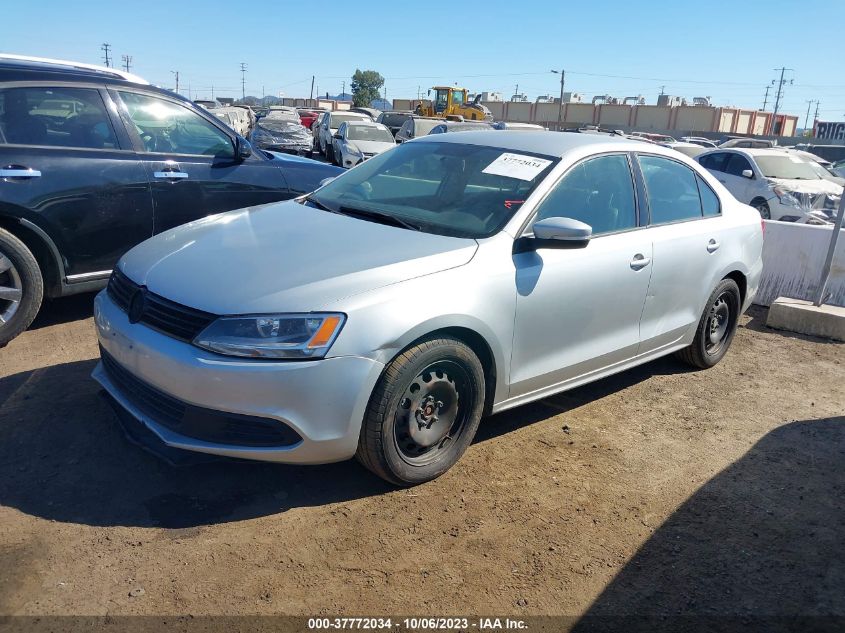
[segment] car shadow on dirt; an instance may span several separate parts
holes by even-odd
[[[845,620],[845,510],[845,417],[790,422],[766,434],[741,458],[706,483],[660,526],[600,595],[573,631],[621,630],[636,631],[692,630],[842,631]]]
[[[95,294],[91,292],[59,298],[53,300],[45,301],[35,319],[28,329],[33,330],[68,322],[86,319],[93,316],[93,307]]]
[[[392,488],[353,461],[321,466],[292,466],[211,457],[180,451],[184,456],[197,457],[188,465],[173,465],[129,442],[110,404],[90,376],[97,360],[88,360],[50,366],[0,379],[0,505],[14,507],[25,513],[52,520],[102,526],[148,526],[184,528],[275,514],[295,507],[321,505],[389,492]],[[539,404],[523,406],[484,420],[475,442],[487,441],[657,375],[687,370],[671,359],[661,360],[550,399],[554,406]]]

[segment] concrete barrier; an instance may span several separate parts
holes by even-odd
[[[796,299],[813,300],[831,238],[832,227],[826,227],[775,221],[766,221],[763,255],[763,270],[761,282],[754,302],[760,305],[769,306],[779,297],[788,297]],[[845,235],[841,235],[837,245],[827,289],[831,296],[826,303],[845,308]]]

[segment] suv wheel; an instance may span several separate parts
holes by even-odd
[[[35,317],[41,305],[43,294],[43,279],[36,259],[24,243],[7,231],[0,229],[0,347],[4,346],[29,326]]]

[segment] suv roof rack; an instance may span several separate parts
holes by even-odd
[[[4,60],[26,62],[31,62],[48,65],[60,66],[98,72],[105,74],[110,75],[135,83],[149,85],[148,81],[136,75],[113,68],[90,64],[71,61],[4,53],[0,53],[0,62]]]

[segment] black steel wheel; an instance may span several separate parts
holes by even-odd
[[[728,278],[721,281],[711,295],[700,321],[692,344],[678,353],[679,358],[692,366],[704,369],[714,366],[723,358],[729,347],[736,331],[741,308],[741,297],[738,285],[734,280]]]
[[[438,337],[422,341],[402,353],[389,364],[372,394],[362,427],[356,456],[365,467],[393,484],[406,486],[418,484],[436,478],[455,464],[471,442],[477,430],[483,408],[485,391],[484,372],[479,359],[464,342],[452,338]]]

